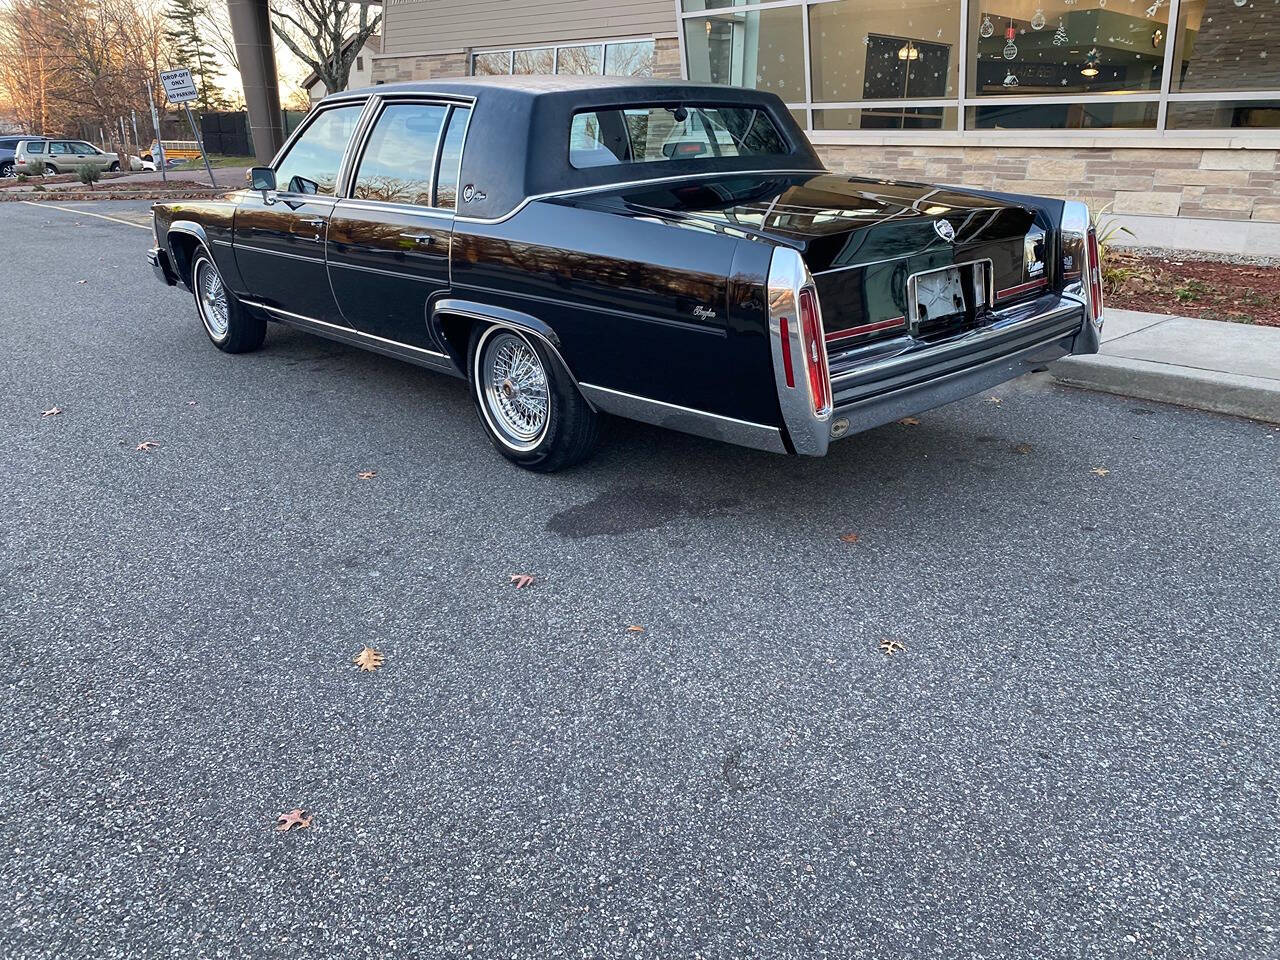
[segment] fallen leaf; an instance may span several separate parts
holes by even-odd
[[[277,819],[276,831],[281,832],[286,832],[295,826],[301,829],[310,828],[313,819],[302,809],[295,809],[287,813],[281,814]]]
[[[89,281],[86,279],[82,279],[75,282],[78,284],[85,284]]]
[[[846,543],[853,544],[859,542],[860,536],[856,533],[848,533],[841,536],[840,540]]]
[[[157,447],[159,443],[152,441],[143,441],[137,445],[136,450],[139,451],[149,451]]]
[[[517,589],[523,589],[531,584],[534,580],[533,575],[523,574],[513,574],[510,578],[510,582],[515,584]]]
[[[377,670],[383,665],[385,658],[383,654],[375,649],[363,646],[361,651],[352,659],[362,672],[372,672]]]
[[[1102,467],[1094,467],[1091,471],[1094,475],[1100,477],[1104,477],[1108,475],[1110,471],[1106,468]]]
[[[626,628],[627,632],[633,632],[635,633],[644,632],[645,628],[639,625],[631,625]]]
[[[921,422],[919,418],[913,417],[906,417],[897,421],[900,425],[911,426],[919,425]]]
[[[193,406],[197,405],[197,401],[193,400],[186,401],[188,406]]]
[[[1032,446],[1025,443],[1019,443],[1013,448],[1015,452],[1021,455],[1026,455],[1032,452]]]
[[[895,639],[888,639],[880,641],[879,649],[888,656],[891,656],[897,652],[907,649],[904,643]]]
[[[42,417],[48,417],[60,415],[62,411],[60,407],[55,406],[42,412]]]
[[[994,396],[990,396],[983,399],[985,403],[988,403],[998,405],[1002,404],[1002,398]]]
[[[376,471],[363,471],[357,474],[358,478],[364,480],[372,479],[378,476]]]

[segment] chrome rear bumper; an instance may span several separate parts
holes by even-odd
[[[1001,312],[992,324],[925,348],[905,346],[900,352],[869,357],[867,349],[833,354],[829,357],[834,405],[828,441],[866,430],[978,393],[1024,374],[1070,353],[1097,353],[1100,330],[1087,321],[1084,304],[1074,297],[1051,294]]]

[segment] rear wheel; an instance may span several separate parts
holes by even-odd
[[[537,472],[552,472],[579,463],[590,455],[598,435],[599,415],[589,406],[558,359],[537,338],[509,328],[493,326],[473,330],[468,357],[472,393],[482,425],[497,450],[512,463]]]
[[[59,170],[53,164],[45,163],[45,175],[54,176],[59,175]]]
[[[202,323],[209,338],[219,349],[229,353],[249,352],[260,348],[265,337],[266,322],[263,318],[251,315],[225,286],[215,263],[203,247],[198,247],[194,255],[191,270],[191,286]]]

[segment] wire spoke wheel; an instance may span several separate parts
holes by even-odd
[[[485,416],[504,444],[515,450],[527,451],[536,447],[545,435],[550,420],[551,396],[547,374],[539,355],[523,337],[505,330],[498,330],[484,339],[476,370]]]
[[[227,293],[217,269],[209,259],[202,258],[197,262],[195,283],[201,316],[211,336],[216,340],[222,340],[227,336],[229,327],[229,310]]]

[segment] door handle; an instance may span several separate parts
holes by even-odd
[[[434,236],[430,234],[414,233],[401,233],[399,236],[404,239],[410,240],[414,243],[420,246],[428,247],[434,244],[435,240]]]
[[[299,238],[315,242],[321,242],[323,239],[323,232],[326,221],[324,218],[304,218],[297,221],[302,225],[315,227],[318,231],[316,236],[312,237],[302,236]]]

